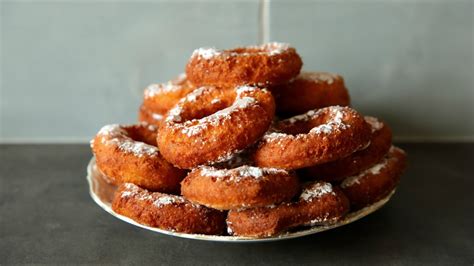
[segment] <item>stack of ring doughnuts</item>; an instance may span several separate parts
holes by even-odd
[[[98,168],[115,190],[111,205],[113,211],[144,225],[170,231],[192,234],[225,235],[247,238],[267,238],[308,227],[347,223],[348,214],[386,199],[396,189],[406,165],[406,153],[392,145],[392,134],[388,125],[375,117],[365,116],[349,106],[350,98],[341,75],[325,72],[301,72],[302,60],[294,48],[284,43],[270,43],[257,46],[250,46],[224,50],[212,48],[199,48],[193,52],[185,68],[185,73],[168,82],[147,86],[139,112],[139,124],[131,125],[115,124],[104,126],[90,143]]]

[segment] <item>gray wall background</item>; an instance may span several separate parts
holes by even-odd
[[[188,57],[195,48],[205,46],[228,47],[258,43],[258,1],[113,1],[2,1],[0,7],[1,16],[0,123],[0,142],[84,142],[89,140],[102,125],[110,123],[133,123],[136,118],[144,87],[150,83],[165,81],[182,72]],[[334,71],[342,74],[350,91],[354,107],[364,113],[379,116],[390,123],[398,140],[474,140],[474,1],[270,1],[270,40],[292,43],[304,59],[304,69]]]

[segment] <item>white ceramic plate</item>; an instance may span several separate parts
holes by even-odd
[[[234,236],[223,236],[181,233],[161,229],[140,224],[129,218],[116,213],[111,209],[111,202],[116,188],[117,187],[107,182],[108,178],[99,171],[96,165],[95,158],[92,158],[89,163],[87,169],[87,178],[90,189],[90,194],[93,199],[99,206],[112,215],[128,223],[145,229],[163,234],[184,238],[212,241],[225,242],[260,242],[281,240],[295,238],[313,234],[342,226],[353,222],[360,219],[377,210],[387,203],[391,197],[395,193],[395,189],[385,198],[365,208],[348,214],[341,220],[334,224],[322,226],[318,225],[310,227],[303,227],[296,231],[288,232],[278,236],[263,238],[254,238]]]

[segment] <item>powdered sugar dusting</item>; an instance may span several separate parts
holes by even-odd
[[[231,106],[227,107],[199,120],[198,124],[196,119],[191,120],[185,122],[182,126],[181,132],[186,135],[190,137],[200,134],[202,132],[210,126],[216,126],[221,125],[222,121],[231,118],[231,114],[239,110],[251,107],[257,103],[255,98],[246,96],[242,98],[237,98]],[[172,109],[169,113],[171,121],[177,122],[181,122],[181,110],[178,105],[176,108]]]
[[[333,84],[335,80],[340,79],[340,76],[334,73],[322,72],[303,72],[297,77],[300,79],[309,80],[314,82],[317,83],[322,82],[320,83],[325,83],[329,85]]]
[[[252,97],[246,97],[248,96],[242,98],[238,98],[231,107],[235,108],[239,108],[241,109],[246,108],[256,103],[256,99]]]
[[[220,55],[237,57],[235,56],[249,56],[253,54],[266,54],[271,56],[280,54],[286,51],[290,48],[290,45],[286,43],[272,42],[268,43],[258,46],[252,46],[242,47],[242,49],[252,49],[257,51],[248,52],[244,50],[244,52],[237,52],[234,50],[221,50],[211,47],[207,47],[199,48],[193,51],[191,58],[196,57],[208,60]],[[280,63],[284,63],[281,60]]]
[[[369,116],[365,116],[364,118],[367,123],[371,126],[372,133],[379,130],[384,126],[383,122],[379,121],[377,118]]]
[[[245,165],[232,169],[218,169],[214,167],[207,166],[203,166],[199,168],[200,172],[200,175],[205,176],[218,178],[216,180],[223,181],[225,176],[229,178],[224,180],[238,182],[244,179],[251,178],[255,180],[260,180],[270,175],[288,174],[288,172],[284,170],[280,169],[272,168],[263,168]]]
[[[106,136],[111,137],[117,137],[122,135],[126,135],[127,133],[120,125],[116,124],[109,124],[111,125],[106,125],[101,128],[98,133],[98,135]]]
[[[336,127],[341,129],[345,129],[349,125],[344,124],[342,119],[344,118],[344,113],[347,107],[336,106],[327,107],[322,109],[316,110],[311,110],[304,114],[295,116],[284,121],[292,124],[301,121],[305,122],[316,118],[328,109],[332,118],[325,124],[320,125],[312,129],[316,134],[321,132],[326,133],[330,133],[333,127]]]
[[[314,110],[311,110],[305,113],[300,115],[294,116],[286,120],[287,122],[292,124],[296,122],[303,121],[307,121],[318,116],[319,113],[318,112]]]
[[[233,153],[226,161],[214,163],[211,163],[211,165],[218,165],[220,164],[226,166],[226,168],[234,168],[240,166],[241,166],[246,162],[248,161],[248,158],[244,157],[242,154],[237,152],[238,153]]]
[[[315,182],[304,189],[300,196],[300,200],[308,201],[312,201],[314,198],[318,198],[322,197],[322,196],[330,193],[335,194],[332,186],[330,183],[322,182]]]
[[[387,162],[388,161],[384,161],[384,162],[377,164],[371,168],[369,170],[368,168],[368,173],[373,174],[371,175],[379,174],[381,169],[382,169],[386,166]]]
[[[154,206],[158,207],[162,207],[167,205],[176,204],[180,203],[189,204],[195,207],[200,207],[200,205],[194,204],[185,200],[184,198],[180,196],[164,194],[157,192],[150,192],[146,190],[142,189],[136,185],[131,183],[124,183],[125,189],[121,193],[120,198],[133,198],[137,200],[146,201],[152,201]]]
[[[360,180],[364,177],[369,174],[374,175],[379,174],[381,170],[385,167],[389,160],[385,159],[380,163],[379,163],[368,169],[354,176],[348,177],[341,183],[341,187],[345,188],[348,187],[352,186],[356,184],[360,184]]]
[[[242,150],[230,150],[225,153],[221,155],[216,159],[208,163],[211,165],[213,165],[229,161],[236,156],[242,152]]]
[[[118,148],[123,151],[126,152],[131,153],[138,157],[142,157],[146,155],[149,156],[154,156],[158,154],[158,148],[154,146],[149,145],[145,143],[131,140],[132,139],[125,139],[121,141],[118,141]],[[112,139],[111,142],[116,142],[114,141],[118,139]]]
[[[152,113],[152,118],[155,120],[159,121],[163,119],[163,115],[155,113]]]
[[[341,187],[345,188],[348,187],[358,184],[360,184],[361,179],[367,176],[368,175],[377,175],[388,165],[390,161],[395,160],[397,160],[397,157],[391,156],[395,149],[399,149],[391,145],[391,147],[388,153],[382,161],[356,175],[349,177],[348,177],[341,183]]]
[[[325,134],[329,134],[331,133],[333,128],[332,127],[330,124],[322,124],[310,130],[311,133],[319,134],[323,133]]]
[[[159,154],[158,148],[154,146],[138,141],[136,141],[130,138],[127,131],[121,126],[117,124],[103,126],[97,135],[100,136],[101,142],[105,145],[114,145],[120,150],[124,152],[131,153],[138,157],[146,156],[155,156]],[[152,129],[156,129],[153,125]]]
[[[263,176],[263,171],[261,168],[249,166],[238,167],[238,174],[243,177],[250,177],[259,178]]]
[[[344,118],[343,109],[342,107],[337,106],[335,107],[330,107],[330,111],[332,114],[332,119],[330,119],[330,121],[325,124],[320,125],[310,130],[310,133],[314,133],[319,134],[321,133],[328,134],[332,133],[334,129],[338,129],[341,130],[345,129],[350,126],[343,123],[342,119]]]
[[[173,92],[182,89],[182,85],[181,85],[185,80],[187,77],[185,73],[181,73],[178,77],[172,80],[165,83],[159,83],[151,84],[147,87],[146,87],[144,91],[144,95],[145,99],[148,98],[154,97],[156,95],[163,93]]]
[[[196,99],[206,91],[206,87],[199,87],[191,92],[186,96],[186,100],[192,102],[196,101]]]
[[[145,98],[150,98],[155,96],[161,93],[164,93],[176,91],[182,89],[181,85],[177,84],[172,81],[168,81],[170,82],[157,84],[152,84],[145,88],[144,95]]]
[[[255,90],[255,87],[246,86],[242,86],[236,89],[237,94],[236,98],[232,105],[216,112],[215,113],[201,119],[195,119],[187,121],[183,124],[182,132],[190,137],[200,133],[210,125],[220,125],[222,120],[230,118],[230,114],[240,109],[247,108],[257,103],[255,98],[248,96],[242,97],[242,93]],[[182,122],[182,115],[183,109],[180,105],[186,102],[194,102],[202,95],[208,92],[207,87],[200,87],[187,95],[187,96],[180,100],[180,103],[170,110],[166,119],[166,121],[173,122]],[[216,98],[211,101],[212,104],[220,102],[220,99]]]
[[[320,216],[315,218],[304,224],[304,225],[309,226],[313,226],[322,224],[326,224],[328,221],[332,220],[336,220],[337,218],[338,217],[330,219],[329,220],[330,214],[331,213],[327,212],[326,213]]]
[[[139,187],[131,183],[125,183],[124,185],[126,189],[127,190],[122,191],[121,198],[124,198],[131,197],[138,193],[139,189]]]
[[[345,109],[344,107],[336,106],[331,106],[333,107],[328,107],[331,117],[331,118],[327,123],[319,125],[315,127],[310,130],[310,133],[317,134],[331,134],[335,129],[342,130],[346,129],[350,126],[343,123],[344,113],[343,113]],[[322,114],[322,112],[326,109],[321,109],[314,113],[314,114],[310,111],[307,113],[308,119],[314,118]]]
[[[248,92],[252,92],[256,90],[256,87],[255,87],[244,85],[245,86],[241,86],[236,89],[237,97],[241,96],[243,94],[241,93]]]
[[[211,167],[203,166],[199,168],[200,170],[200,174],[204,176],[210,176],[220,178],[218,177],[223,177],[229,175],[228,170],[222,169],[217,169],[213,167]]]
[[[185,203],[185,200],[182,198],[177,196],[171,195],[164,195],[155,200],[153,204],[158,207],[164,207],[162,206],[178,203]]]
[[[256,47],[264,50],[268,52],[270,54],[268,55],[273,55],[280,54],[284,52],[290,48],[290,45],[287,43],[274,42],[270,42]]]
[[[136,198],[136,199],[144,201],[153,200],[153,198],[147,191],[140,189],[137,185],[130,183],[126,183],[124,184],[125,188],[126,189],[122,191],[120,197],[123,198]]]
[[[212,58],[221,54],[221,51],[217,50],[216,48],[208,47],[202,47],[204,48],[199,48],[193,51],[191,58],[192,57],[199,57],[207,60]]]
[[[336,106],[332,106],[314,111],[316,110],[311,110],[304,114],[293,117],[282,121],[284,123],[288,123],[293,124],[300,121],[305,122],[316,118],[324,112],[326,112],[329,108],[330,115],[330,119],[326,123],[318,125],[310,130],[308,134],[331,134],[336,130],[345,130],[351,126],[343,122],[345,112],[347,107]],[[302,134],[292,135],[284,133],[278,132],[268,132],[263,136],[263,140],[267,142],[278,142],[284,139],[293,138],[297,139],[304,138],[307,134]]]
[[[290,136],[288,134],[276,132],[269,132],[265,134],[262,139],[267,142],[269,142],[281,139],[282,138],[286,138],[284,137]]]
[[[179,122],[181,122],[182,119],[181,114],[183,110],[182,109],[180,105],[177,105],[169,111],[167,117],[166,116],[166,121]]]

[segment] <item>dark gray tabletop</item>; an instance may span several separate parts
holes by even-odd
[[[355,223],[333,230],[297,239],[266,243],[218,243],[181,239],[150,232],[122,222],[100,209],[89,196],[86,178],[86,166],[91,156],[88,145],[0,145],[0,264],[36,263],[57,264],[71,263],[130,264],[246,264],[292,265],[299,264],[355,264],[398,265],[417,264],[440,265],[474,265],[474,176],[471,168],[474,164],[474,144],[406,144],[401,146],[409,153],[409,167],[395,196],[384,208]]]

